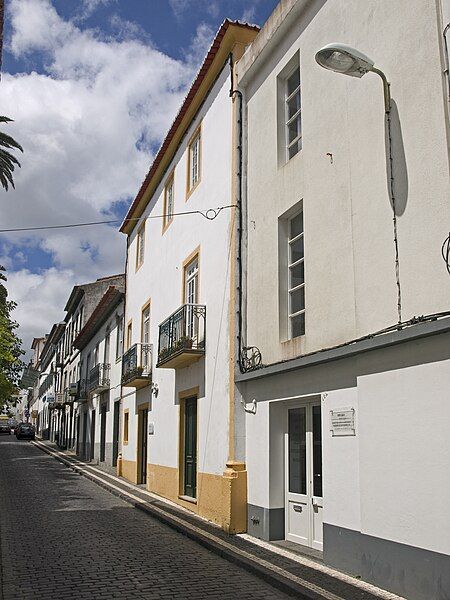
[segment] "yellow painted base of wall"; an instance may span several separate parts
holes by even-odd
[[[246,531],[247,523],[247,474],[244,463],[227,463],[227,468],[223,475],[219,475],[204,473],[197,473],[197,503],[187,501],[180,497],[180,481],[178,469],[159,465],[148,464],[147,477],[147,489],[152,492],[168,499],[215,523],[225,530],[230,533],[241,533]]]
[[[122,459],[120,469],[120,475],[121,475],[132,483],[137,484],[138,480],[138,470],[136,461],[130,461]]]

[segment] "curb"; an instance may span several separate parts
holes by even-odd
[[[142,499],[130,492],[125,492],[117,486],[90,472],[82,465],[78,465],[62,455],[58,450],[54,450],[39,441],[33,441],[32,444],[78,474],[83,476],[112,494],[120,498],[135,508],[147,514],[230,562],[246,570],[286,594],[304,600],[348,600],[343,596],[337,594],[298,576],[276,565],[261,557],[257,557],[251,553],[236,547],[224,540],[186,521],[180,516],[174,516],[158,506],[152,505],[152,501]],[[355,599],[361,590],[355,587]]]

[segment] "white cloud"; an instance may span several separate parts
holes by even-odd
[[[2,81],[2,112],[16,120],[7,129],[23,146],[22,169],[16,171],[16,189],[0,197],[2,228],[72,223],[110,218],[113,202],[128,200],[136,194],[152,160],[151,150],[157,147],[174,117],[196,70],[199,54],[210,41],[211,32],[205,27],[199,29],[191,51],[184,62],[177,61],[162,53],[149,42],[139,39],[139,31],[125,22],[115,22],[120,35],[107,39],[97,31],[82,29],[73,22],[61,19],[49,0],[12,0],[9,9],[12,32],[10,51],[19,59],[27,57],[30,62],[39,53],[46,65],[44,73],[4,74]],[[41,234],[10,234],[2,238],[3,246],[0,253],[9,267],[14,263],[19,270],[8,274],[11,297],[20,303],[16,315],[26,347],[34,336],[46,333],[54,321],[61,319],[63,307],[73,285],[123,270],[125,238],[115,228],[106,227],[48,231]],[[37,275],[23,268],[20,261],[8,259],[8,248],[19,241],[29,249],[34,245],[52,254],[53,266]],[[99,2],[85,2],[83,6],[92,8]]]

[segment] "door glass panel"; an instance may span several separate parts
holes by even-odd
[[[322,497],[322,451],[321,428],[321,405],[312,406],[313,412],[313,495],[317,497]]]
[[[289,454],[288,452],[289,469],[289,492],[301,494],[306,494],[306,407],[299,408],[288,410]]]

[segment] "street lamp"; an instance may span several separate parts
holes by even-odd
[[[360,78],[368,72],[373,72],[380,76],[383,82],[384,100],[387,129],[388,159],[389,157],[389,189],[393,214],[394,243],[395,255],[395,268],[397,291],[397,304],[398,320],[399,326],[402,322],[402,311],[399,258],[396,205],[394,184],[392,140],[391,115],[391,108],[390,85],[384,73],[374,66],[374,61],[360,51],[345,44],[337,43],[332,43],[325,46],[318,51],[315,56],[316,62],[323,68],[342,74]]]
[[[333,43],[325,46],[316,53],[315,58],[316,62],[324,68],[338,73],[360,78],[368,72],[372,72],[378,74],[383,81],[385,108],[387,115],[390,111],[390,97],[389,84],[383,72],[374,66],[374,61],[358,50],[344,44],[338,43]]]

